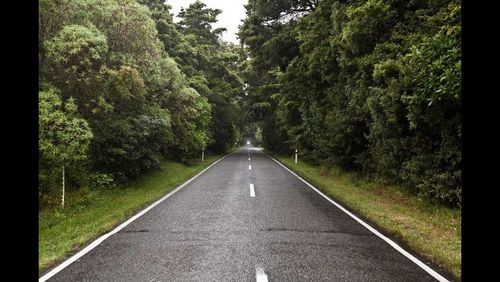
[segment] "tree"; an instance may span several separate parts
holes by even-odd
[[[172,16],[168,5],[152,0],[144,0],[143,3],[148,6],[151,10],[166,51],[179,63],[179,67],[186,76],[186,80],[189,86],[209,101],[211,118],[205,133],[206,138],[205,142],[211,152],[222,153],[234,144],[238,129],[241,125],[239,117],[239,108],[236,102],[236,95],[241,92],[243,82],[238,74],[237,63],[239,59],[237,47],[222,41],[220,37],[224,29],[213,29],[212,25],[217,22],[217,17],[222,11],[208,8],[202,2],[198,1],[181,10],[179,14],[180,20],[178,24],[173,23]],[[186,117],[180,116],[174,119],[182,125]],[[184,126],[176,128],[178,132],[182,132],[189,127]],[[171,113],[181,113],[182,111],[175,110]],[[186,136],[185,132],[178,136]],[[206,99],[195,99],[201,101]]]
[[[87,158],[88,147],[93,137],[93,134],[87,122],[80,117],[77,112],[77,107],[72,98],[64,102],[62,100],[55,90],[39,91],[39,160],[41,169],[40,178],[41,193],[48,193],[49,188],[56,178],[56,171],[62,172],[63,186],[62,194],[63,192],[62,204],[64,208],[64,175],[66,167],[78,166],[80,162],[84,162]]]
[[[91,127],[95,137],[90,145],[89,169],[97,173],[112,173],[117,180],[124,180],[137,177],[147,170],[159,167],[162,159],[166,157],[187,158],[207,140],[202,140],[207,126],[207,107],[203,105],[204,101],[196,97],[197,93],[186,90],[188,86],[186,79],[182,76],[176,62],[169,58],[158,38],[158,33],[150,11],[144,6],[132,0],[123,1],[109,0],[100,1],[92,0],[84,0],[73,2],[62,0],[43,1],[40,20],[44,25],[41,29],[43,39],[41,52],[44,58],[41,68],[41,88],[54,86],[61,90],[61,96],[66,99],[71,96],[78,106],[78,111]],[[64,9],[65,13],[61,20],[57,20],[52,17],[62,14],[59,9]],[[189,116],[184,114],[193,112],[197,113]],[[191,136],[188,130],[196,130]]]
[[[96,84],[101,68],[104,64],[108,50],[107,38],[98,30],[93,25],[89,28],[79,25],[67,25],[62,28],[53,39],[44,42],[44,49],[46,54],[45,79],[60,90],[64,98],[71,96],[75,97],[79,106],[79,110],[84,113],[84,117],[89,117],[91,113],[96,111],[96,105],[99,105],[103,98],[96,94],[96,92],[100,94]]]
[[[377,0],[345,1],[332,0],[316,1],[267,1],[253,0],[246,6],[247,16],[239,33],[250,59],[245,65],[243,72],[248,91],[243,104],[248,115],[246,119],[261,125],[263,142],[266,149],[288,152],[298,147],[306,159],[316,163],[343,167],[383,181],[399,184],[411,192],[459,207],[461,191],[460,142],[461,138],[460,121],[460,2],[455,0],[445,1],[381,1]]]
[[[219,38],[226,29],[222,28],[212,29],[212,24],[217,22],[217,16],[223,11],[216,9],[206,8],[206,4],[198,0],[191,4],[190,4],[188,8],[182,8],[178,15],[181,19],[179,22],[179,26],[184,34],[193,34],[200,44],[213,45],[218,45],[219,41]]]
[[[154,168],[159,168],[162,158],[162,148],[171,142],[170,117],[168,111],[148,101],[148,95],[146,86],[139,72],[134,68],[123,66],[117,70],[107,69],[103,71],[105,83],[104,87],[107,98],[112,109],[104,118],[94,125],[96,137],[93,142],[90,153],[94,168],[98,171],[105,173],[112,173],[118,179],[123,181],[129,178],[135,178],[145,171]]]

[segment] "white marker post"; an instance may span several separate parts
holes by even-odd
[[[201,162],[205,161],[204,160],[204,147],[202,150],[202,153]]]
[[[63,164],[62,177],[62,201],[61,203],[63,209],[65,205],[65,167]]]
[[[297,157],[298,153],[297,155],[298,150],[296,148],[295,153],[295,164],[297,164]]]

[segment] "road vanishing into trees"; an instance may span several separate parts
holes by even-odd
[[[80,258],[50,277],[47,281],[437,281],[433,276],[348,215],[257,148],[248,145],[222,159],[185,186],[108,238]]]

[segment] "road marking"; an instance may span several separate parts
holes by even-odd
[[[248,160],[250,161],[251,160],[249,156]]]
[[[253,169],[252,168],[251,164],[250,166],[249,164],[249,170]]]
[[[250,184],[250,195],[251,197],[255,197],[255,195],[254,184]]]
[[[226,155],[219,159],[190,179],[185,182],[181,185],[163,197],[152,204],[124,222],[114,229],[108,233],[103,235],[94,241],[86,247],[56,267],[39,278],[39,282],[43,282],[49,279],[56,274],[74,262],[80,259],[84,255],[99,245],[110,236],[115,234],[128,225],[143,215],[157,205],[165,200],[185,186],[216,164],[228,156],[234,153],[234,152]]]
[[[256,268],[256,281],[259,282],[268,282],[268,278],[266,273],[265,273],[263,268]]]
[[[305,180],[289,169],[287,167],[271,156],[265,153],[265,154],[303,182],[331,203],[337,207],[370,231],[383,240],[399,252],[405,256],[420,267],[429,274],[436,279],[441,282],[450,282],[448,280],[435,271],[418,259],[409,253],[398,245],[393,241],[385,236],[369,225],[347,210],[342,206],[331,199]]]

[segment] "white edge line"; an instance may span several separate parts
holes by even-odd
[[[268,154],[263,152],[265,154],[280,165],[307,185],[322,196],[331,203],[338,207],[340,209],[366,228],[379,237],[395,249],[405,256],[424,270],[432,276],[439,281],[444,282],[450,282],[448,280],[421,261],[406,251],[393,241],[385,236],[369,225],[350,212],[342,206],[331,199],[316,188],[281,163]]]
[[[206,171],[223,159],[230,155],[234,153],[233,151],[219,159],[203,170],[179,186],[160,199],[155,202],[130,218],[111,231],[103,235],[97,239],[80,251],[56,267],[39,278],[39,282],[43,282],[49,279],[56,274],[65,268],[96,247],[109,237],[122,229],[143,215],[157,205],[178,191]]]

